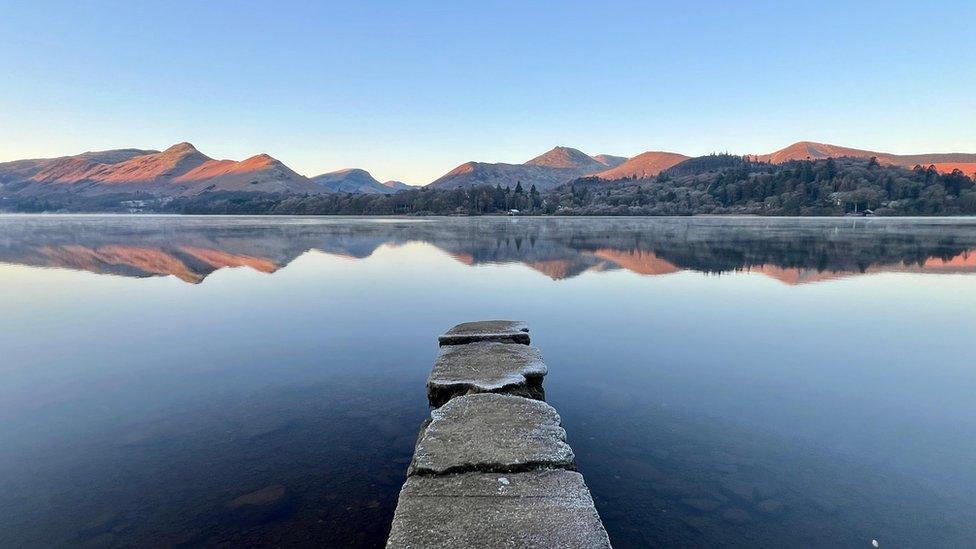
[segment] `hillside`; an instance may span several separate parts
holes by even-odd
[[[622,164],[628,160],[627,157],[611,155],[607,154],[600,154],[592,157],[595,160],[607,168],[614,168]]]
[[[576,149],[561,146],[557,146],[549,151],[526,162],[524,165],[529,166],[538,166],[557,169],[575,170],[585,172],[592,172],[597,171],[603,168],[604,164]]]
[[[366,170],[351,168],[322,174],[311,178],[313,182],[332,192],[339,192],[373,194],[387,194],[396,192],[410,186],[400,182],[392,181],[383,184],[377,180]]]
[[[126,161],[134,157],[159,152],[154,150],[126,149],[86,152],[78,155],[54,158],[17,160],[0,164],[0,182],[25,181],[30,180],[43,171],[51,172],[60,171],[67,173],[82,174],[101,164],[114,164]]]
[[[699,157],[679,163],[653,179],[606,181],[596,177],[584,178],[558,188],[545,197],[546,209],[565,215],[784,215],[794,216],[862,214],[869,209],[878,215],[976,215],[976,187],[972,178],[957,173],[940,174],[935,168],[908,168],[890,164],[873,163],[868,159],[847,156],[814,160],[793,160],[780,163],[759,162],[746,157],[722,154]]]
[[[522,164],[468,162],[457,167],[428,185],[429,188],[440,189],[468,188],[479,186],[489,186],[514,187],[520,182],[525,189],[534,186],[540,190],[547,190],[582,176],[594,174],[603,170],[619,158],[608,155],[601,155],[602,160],[592,157],[576,149],[559,146]]]
[[[812,160],[847,157],[860,158],[868,158],[875,157],[880,164],[900,166],[910,168],[919,165],[926,167],[933,164],[941,172],[948,173],[958,167],[966,173],[973,173],[973,167],[976,163],[976,154],[964,153],[930,153],[903,155],[858,149],[808,141],[801,141],[769,154],[759,155],[754,158],[763,162],[780,163],[798,160]]]
[[[192,195],[207,191],[234,191],[297,194],[328,192],[308,179],[298,174],[279,161],[265,154],[260,154],[241,161],[213,159],[199,152],[192,144],[183,142],[160,152],[130,149],[89,153],[52,159],[15,162],[0,164],[0,182],[4,183],[4,195],[41,196],[54,193],[68,193],[84,196],[111,194],[136,194],[162,197]]]
[[[933,164],[940,173],[950,173],[957,169],[967,176],[976,177],[976,162],[937,162]]]
[[[648,151],[632,158],[611,169],[602,171],[596,174],[598,178],[607,180],[630,179],[645,179],[657,176],[661,172],[690,157],[676,153],[656,151]]]

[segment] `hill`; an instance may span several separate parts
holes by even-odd
[[[609,164],[620,158],[607,155],[600,155],[602,160],[592,157],[576,149],[559,146],[522,164],[468,162],[457,167],[428,185],[429,188],[442,189],[467,188],[481,186],[515,187],[520,182],[525,189],[534,186],[540,190],[550,189],[582,176],[594,174],[606,169]]]
[[[575,170],[585,172],[593,172],[598,171],[604,168],[604,164],[576,149],[562,146],[557,146],[549,151],[526,162],[524,165],[529,166],[538,166],[558,169]]]
[[[592,157],[596,161],[608,168],[614,168],[622,164],[629,159],[626,157],[604,154],[600,154]]]
[[[811,160],[790,160],[779,163],[762,162],[746,157],[723,154],[689,159],[670,168],[654,179],[627,179],[608,182],[597,177],[583,178],[553,190],[545,198],[544,209],[564,215],[752,215],[827,216],[863,214],[869,210],[878,215],[976,215],[976,186],[973,179],[957,172],[940,173],[934,167],[909,169],[901,166],[873,162],[869,159],[848,156]]]
[[[754,156],[757,161],[777,163],[800,160],[812,160],[847,157],[858,158],[868,158],[875,157],[880,164],[900,166],[908,168],[912,168],[917,165],[924,167],[934,164],[940,172],[947,173],[958,167],[966,173],[971,174],[976,163],[976,154],[964,153],[929,153],[905,155],[858,149],[828,144],[806,141],[801,141],[769,154]]]
[[[135,194],[158,197],[188,196],[210,191],[233,191],[296,194],[327,192],[307,178],[298,174],[279,161],[266,154],[260,154],[241,161],[212,159],[197,150],[192,144],[183,142],[162,151],[128,149],[88,153],[66,157],[0,164],[0,180],[3,184],[3,195],[32,196],[67,193],[83,196]]]
[[[676,153],[656,151],[648,151],[632,158],[611,169],[602,171],[596,174],[598,178],[606,180],[633,179],[648,179],[656,176],[661,172],[690,157]]]
[[[39,172],[60,170],[66,172],[83,173],[100,164],[113,164],[125,161],[137,156],[159,152],[154,150],[126,149],[86,152],[78,155],[54,158],[17,160],[0,164],[0,182],[23,181],[33,179]]]
[[[390,194],[409,186],[401,182],[393,181],[382,183],[377,180],[366,170],[355,168],[351,168],[322,174],[311,178],[313,182],[332,192],[362,193],[369,194]]]

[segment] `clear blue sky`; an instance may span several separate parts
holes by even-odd
[[[574,146],[587,152],[632,155],[647,150],[670,150],[687,154],[767,152],[803,139],[899,153],[953,151],[976,152],[976,1],[935,2],[519,2],[415,1],[377,2],[57,2],[0,0],[0,160],[52,156],[119,147],[161,148],[186,139],[212,157],[239,159],[265,151],[308,176],[345,167],[366,167],[379,178],[425,183],[466,160],[521,162],[556,145]]]

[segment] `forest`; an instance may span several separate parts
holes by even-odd
[[[913,169],[880,165],[876,159],[847,158],[797,161],[781,164],[764,163],[733,155],[711,155],[685,161],[662,173],[654,180],[625,180],[609,183],[593,179],[582,179],[554,190],[546,201],[554,203],[557,213],[572,215],[646,215],[743,214],[793,216],[862,214],[889,215],[976,215],[976,192],[972,178],[957,170],[948,174],[941,174],[933,167],[917,166]]]

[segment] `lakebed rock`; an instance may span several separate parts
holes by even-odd
[[[566,440],[566,432],[560,425],[560,418],[555,409],[543,402],[520,397],[491,393],[458,396],[432,412],[430,423],[420,436],[408,475],[441,474],[472,471],[493,472],[514,472],[540,468],[575,469],[575,455]]]
[[[260,524],[281,519],[288,516],[294,511],[295,503],[291,493],[282,484],[273,484],[239,496],[225,503],[225,514],[221,520],[230,521],[243,525],[251,525]]]
[[[481,321],[462,323],[455,326],[438,338],[440,346],[462,344],[480,341],[495,341],[509,343],[530,344],[529,329],[523,321],[499,320]]]
[[[538,470],[518,473],[471,473],[441,476],[414,476],[409,478],[402,488],[387,548],[449,547],[523,547],[610,548],[609,540],[583,479],[579,473],[563,470]]]
[[[454,397],[466,394],[500,392],[544,401],[543,378],[548,370],[538,349],[527,345],[515,345],[494,341],[483,341],[465,344],[449,345],[442,347],[427,383],[428,400],[433,407],[441,406]]]
[[[706,512],[715,510],[720,506],[720,502],[714,500],[702,498],[683,498],[680,502],[698,511]]]
[[[279,484],[274,484],[255,491],[240,496],[228,502],[226,506],[231,509],[237,509],[249,506],[263,506],[272,505],[280,502],[285,496],[286,492],[286,488]]]
[[[778,500],[772,499],[768,499],[762,501],[757,504],[757,508],[762,512],[768,514],[776,514],[782,511],[784,505]]]
[[[746,511],[740,508],[731,508],[725,510],[722,514],[723,519],[733,523],[740,524],[750,521],[751,517]]]

